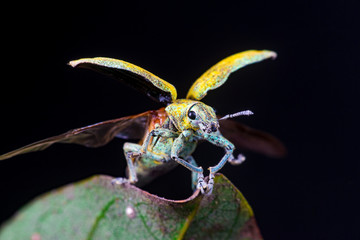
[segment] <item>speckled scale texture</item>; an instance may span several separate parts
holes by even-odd
[[[181,130],[188,129],[190,124],[189,120],[186,116],[187,112],[190,107],[199,102],[195,101],[186,99],[178,99],[173,103],[166,107],[165,110],[168,114],[171,120],[178,130]]]
[[[247,51],[241,52],[228,57],[219,62],[207,71],[199,78],[195,82],[190,89],[187,95],[187,99],[200,100],[207,95],[207,91],[218,88],[225,83],[229,75],[233,72],[247,65],[261,61],[268,58],[276,58],[276,53],[271,51],[265,50],[249,50]]]
[[[177,97],[177,92],[175,87],[171,84],[148,71],[140,67],[122,60],[115,59],[103,57],[97,57],[95,58],[84,58],[77,60],[71,61],[69,64],[74,67],[80,64],[86,63],[89,64],[89,63],[109,68],[118,69],[122,69],[139,75],[143,77],[147,80],[151,82],[154,86],[163,91],[171,94],[172,101],[175,101]]]

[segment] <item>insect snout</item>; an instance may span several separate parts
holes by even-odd
[[[214,122],[203,122],[199,123],[201,130],[206,133],[216,132],[219,126],[219,124]]]

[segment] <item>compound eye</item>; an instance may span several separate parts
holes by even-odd
[[[188,113],[188,117],[193,120],[197,119],[196,118],[196,113],[193,111],[189,111]]]

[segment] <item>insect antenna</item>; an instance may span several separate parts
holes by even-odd
[[[223,120],[231,118],[235,118],[236,117],[245,115],[246,116],[247,116],[255,114],[253,112],[249,110],[244,110],[246,111],[241,111],[233,114],[229,114],[219,119],[219,120]]]

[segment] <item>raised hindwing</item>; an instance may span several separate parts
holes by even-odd
[[[286,154],[286,149],[284,145],[276,138],[268,133],[263,132],[249,127],[233,120],[225,119],[227,120],[221,120],[219,129],[223,136],[235,145],[237,149],[243,150],[247,150],[263,154],[264,155],[277,158],[284,157]]]
[[[163,108],[156,111],[148,111],[140,114],[97,123],[95,124],[80,128],[71,130],[65,133],[52,137],[33,143],[0,156],[0,160],[7,159],[25,153],[44,150],[55,143],[72,143],[82,145],[88,147],[99,147],[104,145],[111,141],[115,137],[126,139],[141,139],[147,132],[149,126],[159,115],[163,116],[165,113]]]

